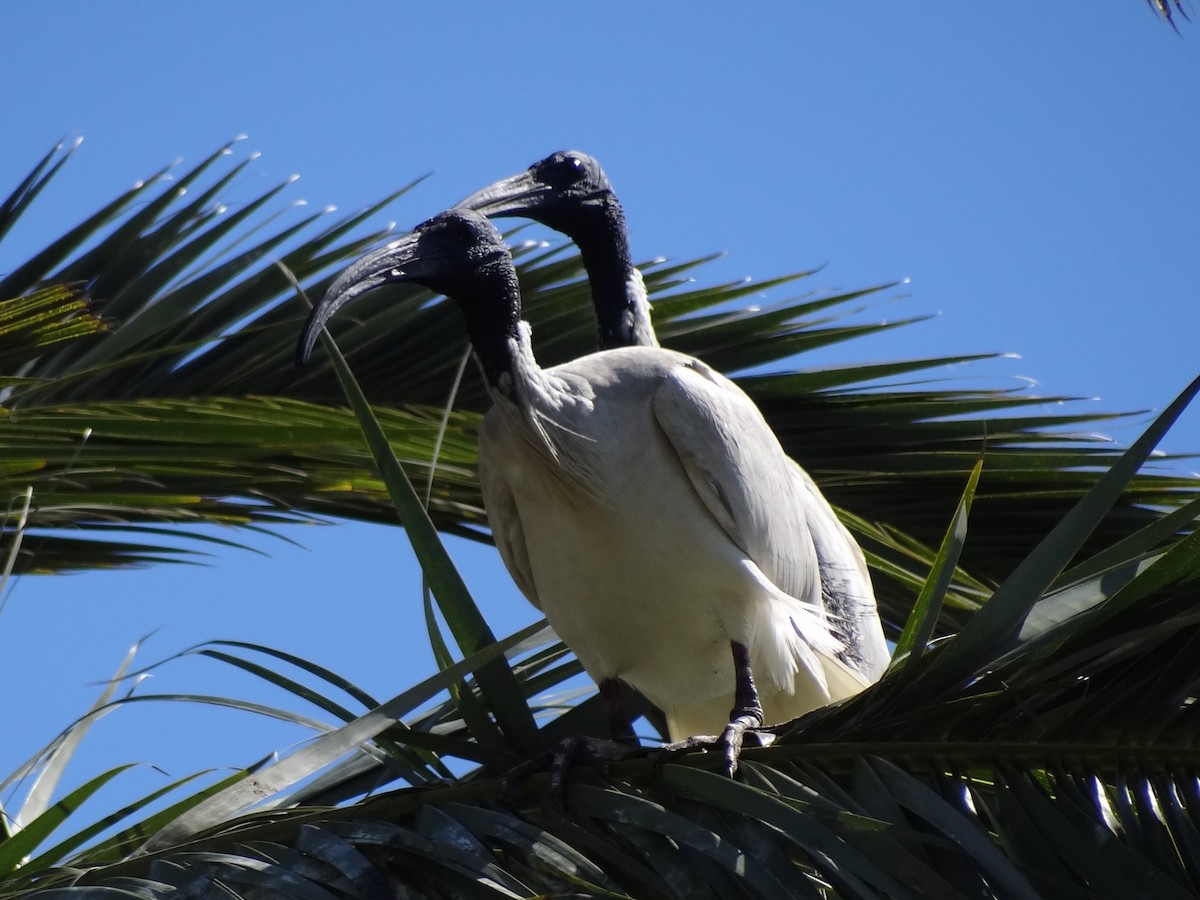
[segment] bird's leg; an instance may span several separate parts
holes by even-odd
[[[615,678],[606,678],[599,682],[599,694],[609,719],[611,737],[615,743],[632,748],[640,748],[640,742],[633,728],[632,718],[629,714],[621,689],[620,682]]]
[[[735,673],[735,695],[729,721],[719,741],[724,753],[726,773],[731,778],[736,771],[745,733],[759,729],[764,725],[764,714],[753,676],[748,648],[740,642],[731,641]]]
[[[580,735],[568,735],[549,750],[511,769],[505,776],[505,794],[511,799],[520,780],[532,774],[549,770],[549,791],[552,804],[560,811],[565,808],[566,781],[569,768],[576,763],[586,764],[603,776],[607,775],[609,765],[637,750],[640,746],[617,679],[607,678],[599,682],[599,694],[609,719],[612,741]]]
[[[694,736],[666,745],[662,749],[669,755],[685,750],[719,748],[723,754],[725,774],[732,778],[737,769],[739,757],[745,738],[748,734],[754,736],[760,746],[768,746],[774,741],[775,736],[763,730],[764,714],[754,681],[748,648],[740,642],[730,641],[735,671],[735,688],[734,705],[730,712],[728,723],[720,736],[704,735]]]

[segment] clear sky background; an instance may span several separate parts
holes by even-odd
[[[934,321],[825,351],[800,365],[1004,350],[1021,358],[946,370],[945,377],[984,387],[1036,381],[1040,393],[1098,398],[1096,410],[1161,409],[1200,369],[1200,23],[1175,32],[1139,2],[811,3],[739,10],[717,3],[590,3],[210,2],[198,4],[7,1],[0,9],[6,51],[0,55],[0,195],[5,194],[57,140],[83,137],[82,148],[0,250],[0,271],[7,271],[130,185],[179,156],[193,163],[237,133],[249,134],[235,154],[263,153],[225,200],[235,206],[295,172],[302,176],[286,196],[350,212],[429,171],[434,175],[387,212],[403,229],[558,148],[577,147],[600,158],[626,207],[636,257],[684,259],[724,250],[700,279],[763,278],[825,264],[808,287],[853,288],[909,277],[870,318],[940,313]],[[299,544],[242,535],[266,555],[228,550],[209,566],[18,579],[0,616],[0,651],[9,683],[0,700],[0,779],[84,711],[134,640],[155,631],[138,658],[148,663],[210,638],[250,640],[311,658],[385,700],[434,670],[424,635],[417,571],[398,528],[342,525],[286,531]],[[120,762],[148,762],[178,777],[208,765],[242,765],[306,736],[248,715],[204,708],[148,704],[121,709],[93,730],[67,780],[70,785]],[[489,549],[453,543],[452,550],[496,631],[506,632],[536,618]],[[163,666],[139,691],[226,694],[280,703],[281,698],[219,663],[192,659]],[[145,765],[104,796],[137,796],[165,783],[163,774]],[[1200,410],[1179,422],[1163,449],[1200,452]],[[1135,437],[1144,418],[1111,433],[1123,443]]]

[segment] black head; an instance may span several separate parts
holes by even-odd
[[[489,216],[525,216],[568,236],[577,245],[589,278],[602,348],[644,344],[657,347],[648,313],[644,288],[632,261],[624,212],[604,171],[593,157],[579,151],[559,151],[532,165],[527,171],[497,182],[460,202],[457,208],[469,208]]]
[[[566,202],[578,204],[593,204],[605,202],[613,195],[612,187],[599,162],[589,155],[580,151],[559,151],[534,164],[528,171],[534,181],[551,189],[555,196]]]
[[[350,266],[336,279],[310,314],[297,349],[297,365],[306,362],[325,323],[343,306],[355,298],[385,284],[400,281],[414,282],[461,302],[498,294],[506,297],[515,287],[515,277],[511,257],[502,237],[486,217],[469,209],[452,209],[433,217],[417,226],[412,232],[365,256]]]
[[[525,216],[564,233],[578,241],[578,231],[617,216],[621,218],[620,207],[606,174],[594,158],[580,151],[559,151],[534,164],[524,172],[497,182],[460,202],[457,208],[471,208],[487,216]]]
[[[491,281],[494,270],[512,266],[511,255],[499,231],[485,216],[466,209],[452,209],[443,212],[417,225],[410,236],[416,242],[407,259],[398,259],[389,274],[391,280],[413,281],[450,297],[471,292],[471,288]]]

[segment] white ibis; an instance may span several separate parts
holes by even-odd
[[[593,157],[578,151],[559,151],[538,162],[524,172],[497,182],[458,204],[492,216],[524,216],[566,234],[577,245],[589,277],[598,324],[599,346],[604,349],[632,346],[658,347],[642,277],[632,261],[624,212],[603,169]],[[813,541],[820,575],[822,605],[833,633],[842,644],[837,657],[859,675],[863,686],[879,679],[888,664],[889,654],[879,619],[874,593],[863,552],[803,468],[789,460],[802,514]],[[784,711],[791,717],[807,712],[802,693]]]
[[[841,657],[846,649],[834,632],[839,625],[823,607],[817,558],[806,513],[810,500],[790,461],[753,402],[729,380],[695,358],[665,349],[635,346],[601,351],[543,371],[533,358],[528,325],[520,321],[520,296],[515,270],[501,237],[486,217],[458,208],[441,214],[347,268],[313,310],[297,351],[304,362],[325,322],[346,302],[386,282],[413,281],[445,294],[458,304],[494,404],[483,420],[480,439],[480,481],[495,540],[509,572],[608,696],[619,678],[636,688],[665,713],[671,738],[720,733],[727,769],[732,775],[745,731],[778,721],[863,689],[868,679]],[[613,736],[636,743],[627,722]]]

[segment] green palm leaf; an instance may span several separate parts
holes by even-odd
[[[1199,537],[1189,535],[1158,554],[1106,599],[1025,635],[1014,644],[981,645],[967,632],[913,656],[860,696],[792,723],[773,747],[747,750],[740,782],[714,775],[706,754],[621,761],[603,777],[585,768],[574,770],[563,812],[547,805],[547,776],[531,776],[508,793],[500,780],[470,776],[440,788],[402,789],[337,809],[295,808],[215,823],[203,834],[164,830],[149,852],[123,861],[115,846],[88,871],[43,872],[44,896],[80,897],[117,887],[162,897],[180,889],[208,892],[223,884],[301,896],[332,890],[354,897],[409,890],[436,897],[566,894],[667,897],[810,897],[939,896],[1058,897],[1193,896],[1200,884],[1196,813],[1200,805],[1200,723],[1193,699],[1200,680],[1200,622],[1192,586],[1200,573]],[[1100,503],[1182,406],[1177,403],[1039,548],[1038,554],[1060,554],[1063,542],[1079,542],[1104,515]],[[1082,564],[1095,570],[1080,580],[1103,584],[1111,572],[1145,557],[1138,539]],[[1039,602],[1052,604],[1056,588],[1050,587]]]
[[[329,223],[325,212],[299,217],[290,209],[271,211],[286,183],[229,210],[219,200],[245,169],[227,146],[166,182],[167,169],[139,183],[0,281],[0,295],[21,298],[38,284],[86,283],[89,312],[73,308],[66,320],[91,329],[27,353],[6,392],[0,436],[6,462],[0,473],[9,508],[31,488],[35,494],[16,572],[136,564],[188,557],[196,551],[176,539],[158,545],[113,538],[113,527],[215,522],[256,528],[323,515],[395,522],[392,509],[324,358],[299,373],[290,364],[303,312],[278,264],[291,271],[310,295],[323,291],[334,271],[383,237],[361,226],[408,187],[363,212]],[[1119,452],[1085,433],[1113,415],[1033,412],[1053,399],[1011,389],[976,390],[916,381],[948,363],[982,359],[979,355],[761,373],[811,349],[918,322],[863,323],[860,308],[889,285],[840,294],[810,292],[758,309],[737,308],[750,291],[780,291],[814,277],[804,272],[753,285],[741,282],[696,288],[693,277],[705,260],[643,266],[663,342],[731,371],[761,406],[791,453],[809,469],[858,534],[876,569],[887,628],[898,635],[965,478],[986,443],[988,458],[973,511],[972,539],[944,604],[938,634],[954,629],[1085,490],[1092,472],[1111,463]],[[437,439],[434,425],[466,346],[457,311],[421,289],[397,285],[362,300],[352,315],[334,322],[337,341],[380,415],[410,479],[420,483]],[[595,340],[587,287],[576,255],[530,245],[517,250],[528,316],[535,326],[540,359],[551,365],[590,350]],[[431,515],[438,528],[484,538],[483,517],[473,473],[475,428],[487,401],[473,369],[464,382],[432,487]],[[1139,529],[1196,491],[1189,480],[1148,471],[1135,479],[1084,549],[1091,551]],[[7,231],[64,162],[68,153],[48,154],[2,206]]]
[[[500,776],[510,762],[596,721],[599,701],[572,687],[579,665],[538,626],[496,643],[470,619],[473,602],[442,583],[439,596],[465,659],[444,648],[445,671],[382,704],[316,665],[264,648],[216,644],[194,650],[316,704],[320,719],[221,697],[172,697],[288,717],[322,736],[283,761],[152,812],[149,800],[71,833],[70,808],[115,772],[87,782],[0,841],[0,897],[259,895],[318,897],[600,895],[649,897],[1192,896],[1200,889],[1200,722],[1194,701],[1200,677],[1196,479],[1138,468],[1183,399],[1127,454],[1086,434],[1109,415],[1039,412],[1046,399],[1013,390],[970,390],[928,379],[947,359],[773,371],[807,350],[898,326],[864,322],[856,307],[886,289],[789,297],[766,309],[738,309],[747,285],[693,286],[699,261],[644,266],[663,340],[733,371],[862,539],[875,569],[887,627],[911,650],[880,683],[854,699],[789,723],[774,746],[747,751],[742,781],[715,777],[705,755],[622,761],[605,774],[573,771],[565,811],[547,804],[547,777],[534,775],[507,792]],[[0,349],[9,354],[0,437],[10,520],[4,546],[17,572],[188,559],[174,525],[220,523],[258,529],[330,515],[397,522],[390,496],[422,481],[440,441],[429,514],[435,527],[485,538],[474,473],[475,434],[486,398],[472,374],[442,433],[442,403],[466,346],[455,310],[428,293],[402,287],[377,292],[334,326],[364,396],[350,412],[326,359],[298,374],[289,364],[302,316],[283,268],[310,294],[382,234],[355,237],[370,211],[325,225],[321,213],[281,227],[268,211],[282,185],[229,214],[214,204],[242,169],[221,151],[166,185],[149,179],[0,281]],[[578,259],[562,248],[518,248],[521,275],[541,360],[549,365],[589,349],[595,331]],[[66,158],[51,152],[0,207],[0,237],[10,230]],[[410,497],[397,504],[430,560],[440,555]],[[773,292],[813,277],[803,273],[772,282]],[[412,786],[362,798],[396,779]]]

